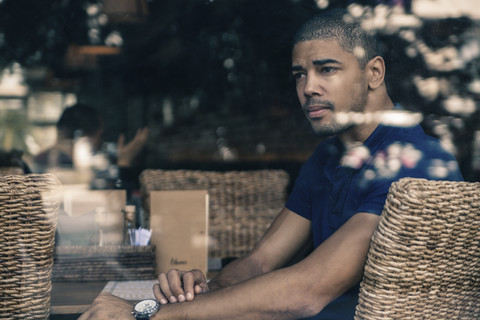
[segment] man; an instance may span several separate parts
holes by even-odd
[[[287,203],[264,236],[250,254],[229,264],[209,284],[197,269],[188,272],[173,270],[159,276],[159,283],[154,286],[154,293],[162,307],[151,319],[301,319],[352,319],[357,302],[358,290],[371,237],[378,223],[389,187],[392,182],[406,176],[433,179],[462,179],[454,157],[443,150],[438,141],[425,135],[419,126],[396,127],[380,124],[386,115],[397,112],[387,92],[384,80],[386,65],[377,50],[375,40],[344,12],[333,11],[314,18],[305,24],[295,37],[292,55],[292,73],[296,81],[297,94],[303,110],[315,133],[320,136],[331,137],[321,143],[303,167]],[[80,319],[106,319],[114,315],[119,319],[131,319],[131,305],[111,295],[102,294]],[[300,262],[289,266],[290,259],[310,242],[313,236],[314,250]]]

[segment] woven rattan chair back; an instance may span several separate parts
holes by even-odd
[[[60,183],[53,175],[45,174],[29,174],[25,175],[11,175],[0,177],[0,319],[4,320],[15,319],[48,319],[50,311],[51,275],[53,261],[54,237],[58,212],[61,198]]]
[[[209,194],[209,258],[216,258],[240,257],[249,251],[264,233],[284,205],[286,197],[286,189],[289,179],[288,173],[282,170],[229,171],[225,172],[186,170],[148,170],[141,172],[140,181],[145,211],[149,211],[149,192],[155,190],[207,190]]]
[[[422,179],[406,178],[392,184],[386,202],[379,225],[372,238],[360,291],[355,319],[476,319],[480,319],[480,183],[443,181],[433,181]]]

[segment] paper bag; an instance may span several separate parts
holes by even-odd
[[[208,266],[208,194],[206,190],[183,190],[181,191],[152,191],[150,194],[150,222],[150,226],[152,230],[151,244],[156,246],[156,274],[162,273],[174,268],[183,270],[198,269],[206,274]]]

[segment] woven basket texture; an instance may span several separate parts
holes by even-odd
[[[156,190],[207,190],[209,195],[209,258],[239,257],[249,252],[266,230],[284,205],[286,198],[286,189],[289,179],[288,173],[283,170],[228,171],[224,172],[188,170],[155,170],[147,169],[140,174],[140,181],[144,208],[149,218],[150,192]]]
[[[61,200],[61,184],[55,176],[48,174],[28,174],[26,175],[12,175],[0,177],[0,298],[0,319],[48,319],[50,310],[51,276],[53,261],[54,238],[58,212]]]
[[[405,178],[392,184],[386,202],[379,225],[372,238],[360,291],[355,319],[443,319],[480,319],[480,183],[443,181],[432,181],[423,179]]]
[[[119,281],[124,280],[150,280],[155,278],[155,246],[60,246],[55,249],[52,277],[52,281],[104,281],[115,280]]]

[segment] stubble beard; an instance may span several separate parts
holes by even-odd
[[[348,121],[344,123],[339,123],[336,119],[335,106],[332,102],[327,103],[331,106],[331,111],[333,114],[331,121],[327,123],[315,123],[316,121],[320,122],[322,120],[309,119],[314,135],[318,137],[328,137],[338,135],[348,130],[354,126],[354,121],[352,120]],[[366,103],[366,96],[362,96],[355,99],[357,102],[351,104],[348,110],[354,113],[358,112],[362,112]]]
[[[340,124],[333,120],[329,123],[318,125],[316,125],[312,123],[311,124],[314,135],[318,137],[328,137],[332,136],[337,135],[348,130],[353,125],[349,124]]]

